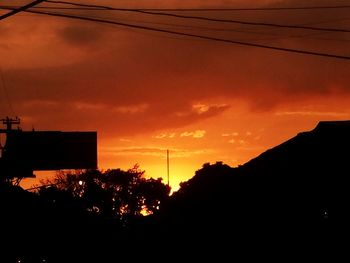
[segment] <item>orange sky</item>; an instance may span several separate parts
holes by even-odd
[[[138,163],[148,176],[166,177],[166,149],[170,150],[171,184],[175,187],[179,182],[189,179],[204,162],[223,161],[232,166],[240,165],[265,150],[278,144],[302,131],[312,129],[319,120],[350,119],[350,61],[323,58],[213,42],[88,22],[22,13],[0,22],[0,65],[6,89],[0,87],[0,116],[17,115],[21,117],[23,129],[52,130],[97,130],[99,142],[99,165],[100,169],[115,168],[127,169]],[[174,19],[124,13],[80,11],[75,10],[66,12],[186,32],[268,45],[330,53],[349,56],[350,33],[311,32],[302,30],[280,29]],[[349,9],[336,10],[318,10],[298,11],[205,13],[200,15],[229,19],[350,29]],[[132,7],[236,7],[281,6],[322,5],[343,4],[347,1],[301,1],[297,0],[281,1],[171,1],[132,1]],[[115,1],[86,1],[75,2],[116,5]],[[129,1],[118,1],[121,7],[130,7]],[[4,1],[13,4],[22,4],[30,1]],[[32,181],[28,180],[25,184],[32,185]]]

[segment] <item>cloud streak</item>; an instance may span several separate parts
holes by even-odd
[[[109,147],[101,149],[103,154],[107,155],[120,156],[134,156],[132,157],[143,156],[160,157],[166,160],[166,151],[169,150],[165,148],[151,147],[128,147],[124,148],[120,147]],[[170,150],[171,154],[171,158],[181,158],[192,157],[196,155],[205,155],[209,154],[213,152],[213,150],[209,149],[194,150],[184,149],[172,149]]]
[[[180,137],[190,137],[198,139],[199,138],[203,138],[205,136],[206,132],[205,130],[198,130],[191,132],[187,132],[187,131],[180,134]]]

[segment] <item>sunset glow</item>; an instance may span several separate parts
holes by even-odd
[[[268,149],[301,132],[313,129],[320,120],[341,120],[350,119],[350,64],[348,60],[343,60],[214,42],[85,21],[25,13],[21,13],[0,23],[0,66],[2,80],[0,90],[0,116],[21,116],[23,130],[98,131],[98,160],[100,169],[120,168],[129,169],[138,163],[148,177],[162,177],[167,184],[166,150],[170,150],[170,184],[174,190],[178,189],[180,182],[188,180],[204,163],[221,161],[233,167],[244,163]],[[90,12],[88,16],[126,21],[176,30],[268,45],[310,50],[341,55],[349,55],[349,34],[329,32],[313,33],[291,29],[287,30],[193,21],[133,14],[99,12]],[[289,11],[284,13],[262,12],[245,12],[222,14],[201,14],[206,16],[239,19],[249,21],[266,21],[273,23],[311,25],[333,28],[350,28],[350,18],[347,10],[317,11]],[[127,7],[176,8],[232,7],[254,7],[282,5],[300,5],[300,1],[256,1],[144,1],[120,2],[103,0],[99,4]],[[39,180],[25,179],[23,187],[29,187]],[[8,5],[23,4],[29,1],[3,1]],[[318,1],[325,5],[345,2],[345,1]],[[205,31],[203,27],[218,28],[222,31]],[[75,11],[75,15],[87,15],[86,11]],[[97,1],[81,1],[76,2],[97,4]],[[38,173],[38,179],[48,175]]]

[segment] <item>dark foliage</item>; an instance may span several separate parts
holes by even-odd
[[[4,249],[0,257],[5,262],[15,262],[18,257],[23,262],[71,262],[74,258],[75,262],[85,262],[96,257],[96,260],[111,259],[121,257],[133,241],[132,234],[134,228],[145,220],[144,214],[155,214],[169,197],[170,188],[162,183],[162,179],[144,179],[144,172],[135,167],[125,172],[119,169],[102,172],[97,170],[80,171],[72,173],[59,173],[54,180],[45,182],[45,186],[41,187],[37,193],[31,193],[10,184],[2,184],[0,195],[0,203],[2,210],[1,222],[4,227],[2,234]]]

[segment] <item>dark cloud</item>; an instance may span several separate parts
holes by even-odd
[[[102,135],[115,136],[127,136],[170,128],[176,128],[185,126],[217,115],[228,109],[228,105],[219,105],[209,106],[205,111],[201,112],[196,109],[191,105],[176,105],[169,103],[167,108],[160,104],[146,105],[136,105],[128,107],[122,107],[106,105],[93,105],[50,102],[33,101],[22,105],[18,105],[17,110],[24,112],[23,116],[28,125],[33,125],[36,129],[91,130],[98,129]]]
[[[93,43],[98,42],[102,36],[103,35],[103,31],[97,26],[92,24],[93,23],[78,23],[74,24],[70,25],[69,25],[59,31],[59,35],[66,41],[71,44],[75,45],[79,45],[82,46],[87,45],[92,42]]]

